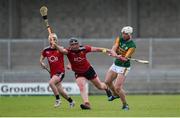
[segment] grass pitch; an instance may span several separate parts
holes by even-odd
[[[72,98],[76,101],[76,105],[75,108],[70,109],[69,106],[68,102],[63,99],[62,98],[62,103],[60,107],[59,108],[55,108],[53,107],[54,103],[54,97],[52,96],[15,96],[11,97],[7,96],[1,96],[0,99],[0,116],[18,116],[16,117],[24,116],[22,117],[31,116],[35,116],[39,117],[40,116],[47,117],[51,116],[52,117],[102,117],[127,117],[125,116],[132,117],[134,116],[139,117],[139,116],[146,117],[155,117],[153,116],[159,117],[164,116],[162,117],[180,116],[180,95],[131,95],[127,96],[128,104],[129,102],[130,109],[129,111],[125,111],[121,110],[121,106],[119,100],[117,99],[111,102],[107,101],[107,97],[102,95],[103,96],[90,96],[90,98],[92,110],[81,110],[79,106],[80,105],[82,100],[81,100],[80,96],[72,96]]]

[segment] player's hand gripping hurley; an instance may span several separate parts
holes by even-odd
[[[142,64],[149,64],[149,61],[146,60],[136,59],[135,58],[126,58],[126,59],[129,59],[129,60],[135,61],[139,63],[142,63]],[[122,57],[121,55],[118,56],[118,55],[113,55],[112,51],[111,53],[109,53],[109,56],[115,57],[115,58],[120,59],[120,57]],[[124,57],[125,58],[125,57]]]
[[[52,29],[51,29],[49,24],[47,15],[48,13],[48,8],[46,6],[42,6],[40,9],[40,13],[44,21],[45,25],[47,28],[49,34],[53,33],[52,32]]]
[[[40,13],[44,21],[45,25],[47,28],[49,34],[53,33],[52,32],[52,29],[51,29],[49,24],[47,15],[48,13],[48,8],[46,6],[42,6],[40,9]],[[48,67],[44,66],[43,68],[50,73],[50,69],[49,71]]]

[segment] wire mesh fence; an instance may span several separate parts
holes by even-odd
[[[142,64],[132,61],[132,65],[131,70],[127,77],[126,82],[125,89],[130,93],[180,93],[180,75],[179,71],[180,65],[179,61],[180,59],[180,52],[178,51],[180,42],[180,39],[135,39],[136,44],[137,46],[135,54],[132,56],[135,58],[149,60],[150,64]],[[21,40],[15,39],[10,40],[8,39],[1,39],[0,42],[0,81],[1,83],[26,82],[26,83],[31,82],[48,82],[49,78],[48,73],[40,68],[39,61],[40,54],[44,47],[48,46],[48,43],[46,39],[19,39]],[[112,58],[107,55],[100,53],[89,53],[88,58],[102,81],[104,80],[107,71],[113,62],[113,58]],[[84,45],[90,45],[100,47],[104,47],[111,48],[113,44],[113,39],[80,39],[80,42]],[[70,71],[66,71],[64,82],[74,82],[74,74]],[[63,45],[64,47],[68,47],[68,39],[62,39],[59,44]],[[98,91],[92,87],[89,88],[92,88],[92,93],[98,93]],[[67,59],[65,55],[65,64],[67,64]]]

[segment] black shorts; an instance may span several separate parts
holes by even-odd
[[[54,75],[58,76],[59,80],[60,83],[63,79],[65,75],[63,72],[58,72]]]
[[[75,73],[75,77],[77,78],[80,77],[84,77],[89,80],[91,80],[97,77],[97,75],[95,71],[91,65],[90,68],[84,73]]]

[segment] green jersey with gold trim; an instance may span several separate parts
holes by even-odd
[[[131,39],[127,41],[125,40],[121,37],[120,37],[116,39],[115,44],[116,42],[119,46],[117,50],[116,51],[117,54],[120,55],[125,56],[127,52],[130,48],[136,48],[136,45],[132,39],[131,41]],[[130,67],[130,60],[129,60],[125,62],[122,61],[118,59],[115,59],[114,64],[115,62],[115,65],[123,67]]]

